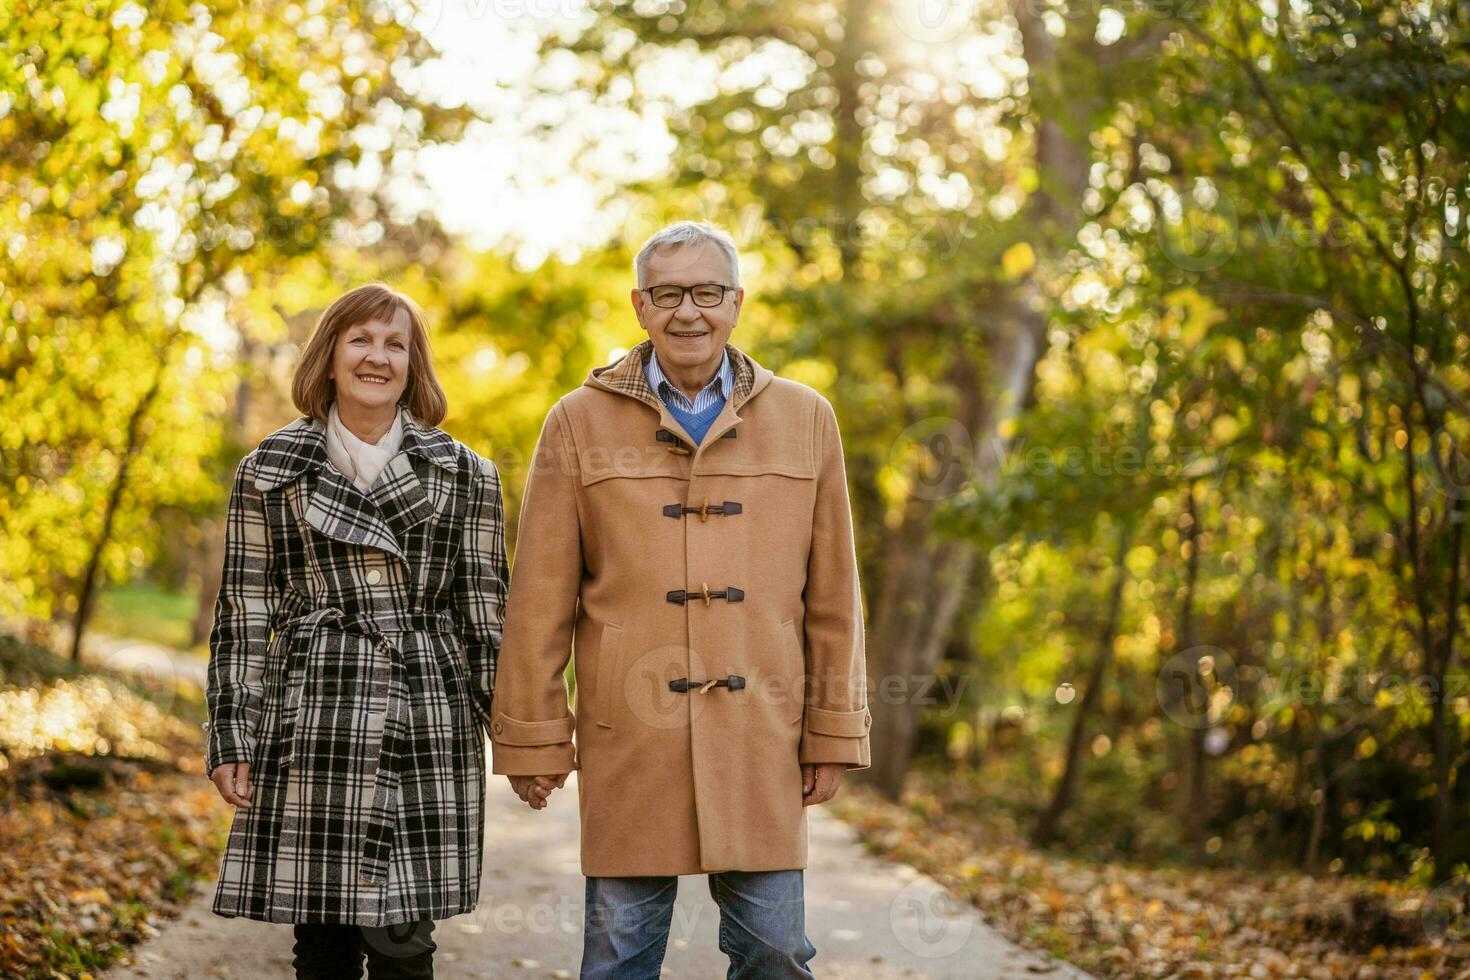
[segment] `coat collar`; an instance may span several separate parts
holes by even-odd
[[[318,419],[304,417],[267,438],[257,450],[258,470],[255,485],[261,492],[283,486],[310,470],[318,474],[303,510],[303,519],[315,530],[336,540],[387,552],[405,559],[401,545],[408,531],[430,517],[435,510],[414,468],[411,457],[420,458],[451,472],[459,469],[453,440],[440,429],[424,427],[405,409],[403,413],[403,438],[399,452],[389,462],[367,494],[327,462],[325,423]]]
[[[647,404],[659,413],[661,427],[687,436],[682,427],[648,383],[644,368],[653,351],[652,339],[645,339],[615,362],[592,370],[583,385],[624,395]],[[715,441],[741,420],[738,410],[767,386],[774,376],[772,372],[733,345],[726,343],[725,350],[734,371],[734,390],[696,450],[696,454]]]
[[[258,490],[269,491],[290,482],[309,469],[319,469],[327,465],[325,422],[311,417],[303,417],[271,435],[257,450],[258,470],[255,483]],[[407,409],[403,409],[403,437],[400,450],[424,459],[446,470],[457,471],[458,463],[452,438],[438,428],[425,427]]]
[[[592,369],[584,384],[626,395],[648,403],[657,409],[662,403],[647,381],[645,366],[652,356],[654,348],[651,339],[645,339],[616,361],[604,366]],[[737,406],[755,394],[769,383],[772,373],[733,345],[727,343],[724,350],[734,370],[734,385],[731,399]]]

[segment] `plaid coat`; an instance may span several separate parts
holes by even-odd
[[[405,409],[402,447],[366,495],[328,463],[324,423],[304,417],[270,435],[238,465],[228,507],[225,562],[210,641],[207,773],[223,763],[250,762],[254,806],[235,811],[212,909],[220,915],[280,922],[329,922],[384,925],[469,912],[477,903],[482,857],[486,720],[491,703],[507,582],[501,488],[495,466],[438,429],[422,426]]]

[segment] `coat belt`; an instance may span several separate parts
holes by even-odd
[[[387,658],[389,667],[388,687],[377,746],[377,762],[372,803],[366,820],[359,875],[362,884],[385,885],[397,822],[397,798],[405,747],[409,703],[406,669],[402,651],[386,634],[407,631],[452,634],[454,622],[451,612],[397,616],[389,626],[381,626],[369,617],[350,616],[337,607],[321,607],[282,623],[277,630],[286,653],[286,694],[282,710],[282,764],[289,767],[294,761],[297,718],[305,690],[312,633],[330,621],[343,633],[365,637],[372,641],[374,658],[380,654]],[[297,634],[304,631],[305,643],[298,643]],[[381,700],[369,694],[369,701]]]

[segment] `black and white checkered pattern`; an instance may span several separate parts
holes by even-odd
[[[366,495],[328,463],[323,422],[302,418],[269,436],[239,465],[230,496],[222,586],[215,610],[207,693],[210,712],[207,771],[230,762],[250,762],[254,806],[235,812],[213,906],[218,914],[281,922],[336,922],[378,926],[469,912],[477,903],[481,867],[485,769],[484,728],[491,703],[508,579],[501,488],[495,466],[436,428],[423,427],[405,409],[402,447]]]

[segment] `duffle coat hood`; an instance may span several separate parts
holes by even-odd
[[[671,875],[803,868],[808,861],[801,763],[869,764],[863,625],[849,500],[837,423],[830,403],[812,388],[776,376],[730,345],[735,389],[697,447],[647,383],[642,367],[653,346],[646,340],[616,362],[598,369],[552,408],[541,432],[523,503],[491,728],[494,772],[530,776],[578,771],[582,871],[587,876]],[[569,658],[574,662],[576,711],[569,710],[564,674]]]
[[[212,909],[222,915],[283,922],[331,922],[384,925],[469,912],[477,905],[482,859],[485,743],[507,582],[501,490],[495,466],[437,428],[423,426],[403,409],[403,441],[366,494],[328,462],[322,421],[302,418],[267,437],[238,467],[229,501],[223,578],[210,639],[207,773],[224,763],[249,762],[255,790],[252,807],[235,811]]]

